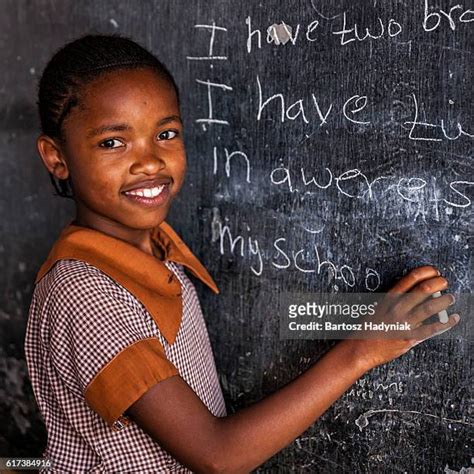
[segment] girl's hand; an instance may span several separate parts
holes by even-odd
[[[358,356],[361,360],[370,369],[394,359],[405,353],[413,347],[423,341],[448,330],[458,323],[460,316],[456,314],[450,315],[447,323],[436,322],[429,324],[422,325],[424,321],[433,315],[445,309],[455,301],[452,294],[445,294],[438,298],[430,298],[431,294],[448,288],[448,283],[433,266],[422,266],[415,269],[401,279],[388,291],[386,296],[378,306],[373,317],[367,320],[377,323],[383,321],[387,323],[408,322],[411,327],[411,331],[399,331],[403,339],[386,338],[382,339],[349,339],[343,342],[353,345]]]

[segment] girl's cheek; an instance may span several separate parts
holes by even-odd
[[[187,165],[186,159],[185,155],[180,155],[182,156],[171,158],[173,159],[169,160],[167,166],[171,169],[172,169],[175,174],[182,174],[186,171]]]

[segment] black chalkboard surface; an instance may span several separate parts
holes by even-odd
[[[35,84],[49,56],[65,42],[89,32],[119,32],[137,40],[157,54],[173,73],[180,88],[189,164],[186,184],[168,219],[213,275],[222,293],[218,297],[198,286],[229,413],[255,402],[287,383],[315,362],[335,342],[280,340],[275,300],[281,292],[382,292],[413,267],[432,263],[441,269],[454,292],[471,293],[472,178],[473,102],[472,35],[474,8],[472,1],[424,0],[415,1],[269,0],[258,2],[204,0],[82,1],[1,1],[0,40],[3,73],[0,77],[2,187],[0,249],[4,270],[1,274],[0,375],[1,456],[39,456],[46,440],[26,375],[22,345],[34,276],[61,228],[73,215],[71,204],[53,196],[48,178],[36,155],[34,142],[39,129],[35,106]],[[447,340],[439,338],[424,342],[400,358],[374,370],[361,379],[304,434],[260,468],[260,472],[430,472],[468,472],[472,460],[471,427],[468,408],[472,391],[470,340],[461,336]]]

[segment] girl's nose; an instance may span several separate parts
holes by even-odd
[[[131,172],[137,174],[141,173],[148,174],[155,174],[160,171],[166,167],[166,162],[160,154],[158,150],[154,149],[155,150],[143,150],[137,153],[135,157],[134,162],[131,168]]]

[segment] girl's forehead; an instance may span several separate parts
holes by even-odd
[[[180,116],[179,106],[175,89],[169,81],[161,77],[153,71],[143,70],[119,70],[104,74],[84,86],[79,95],[78,107],[74,107],[64,123],[66,136],[71,134],[73,130],[86,130],[112,123],[127,123],[131,126],[140,127],[150,123],[155,123],[164,117],[175,116]]]
[[[130,94],[138,96],[144,96],[148,95],[159,98],[162,97],[166,99],[175,94],[173,85],[166,79],[162,77],[156,72],[149,68],[142,68],[138,69],[120,69],[104,73],[86,84],[81,91],[84,99],[94,98],[94,100],[105,95],[110,96],[116,96],[120,97],[121,94]]]
[[[125,108],[131,104],[141,103],[145,105],[149,103],[163,107],[177,107],[177,100],[176,93],[172,84],[152,70],[148,69],[127,69],[108,72],[93,80],[84,86],[81,92],[80,104],[83,111],[94,109],[98,109],[102,110],[107,109]]]

